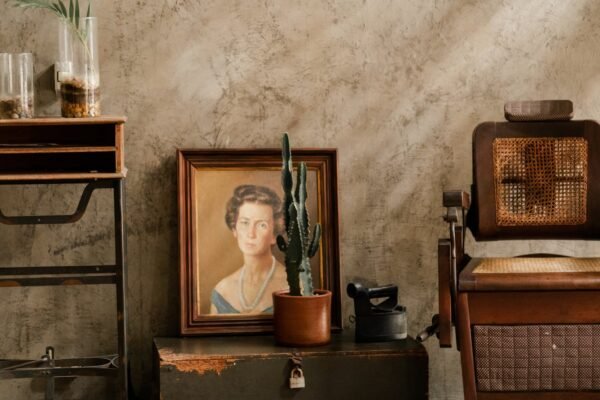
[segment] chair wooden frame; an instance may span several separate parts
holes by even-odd
[[[448,224],[448,237],[438,241],[439,314],[434,317],[432,326],[422,333],[421,340],[436,332],[441,347],[452,347],[452,326],[456,327],[456,345],[461,354],[464,394],[466,400],[563,399],[594,399],[600,397],[600,391],[567,390],[559,391],[479,391],[476,375],[476,361],[473,330],[475,326],[488,325],[506,326],[556,324],[600,324],[600,272],[577,272],[502,274],[498,273],[475,274],[472,259],[465,252],[464,243],[466,227],[470,229],[476,241],[518,239],[600,239],[600,185],[594,184],[600,177],[600,162],[594,154],[600,154],[600,127],[595,121],[561,121],[555,122],[483,123],[475,129],[473,141],[474,183],[470,195],[463,191],[445,191],[443,197],[443,204],[446,209],[444,219]],[[545,137],[551,138],[583,137],[589,146],[588,170],[590,183],[587,193],[587,219],[583,224],[564,226],[557,225],[543,226],[499,226],[496,222],[491,149],[494,138]]]

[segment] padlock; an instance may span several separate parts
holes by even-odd
[[[300,389],[305,388],[305,379],[303,373],[303,372],[300,366],[295,366],[292,370],[290,375],[289,384],[291,389]]]

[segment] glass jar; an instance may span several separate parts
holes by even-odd
[[[100,115],[100,81],[97,36],[97,22],[95,17],[80,18],[78,29],[66,22],[61,22],[59,29],[59,66],[58,79],[60,83],[61,107],[61,113],[63,117],[94,117]]]
[[[33,57],[31,53],[0,53],[0,119],[9,119],[32,118],[34,113],[33,67]]]

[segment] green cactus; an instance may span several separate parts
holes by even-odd
[[[314,228],[312,238],[309,237],[309,220],[306,205],[307,194],[306,185],[307,168],[305,163],[301,163],[297,171],[296,186],[293,191],[292,164],[291,150],[287,133],[285,133],[282,140],[282,185],[284,192],[284,215],[287,240],[280,234],[277,238],[277,243],[280,250],[285,253],[285,259],[287,278],[291,296],[312,296],[314,292],[310,264],[310,260],[318,251],[321,234],[321,225],[317,223]]]

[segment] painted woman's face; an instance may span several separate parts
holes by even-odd
[[[243,254],[253,256],[260,256],[271,252],[271,246],[277,242],[274,233],[274,227],[273,210],[271,206],[259,203],[246,203],[240,206],[236,223],[233,233]]]

